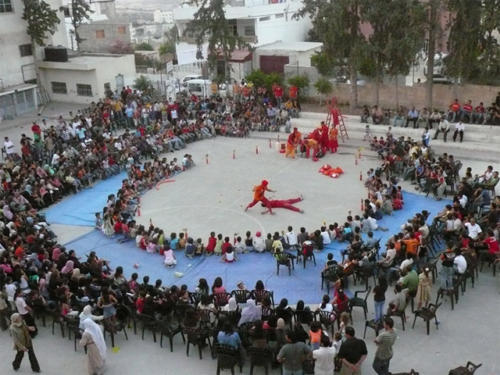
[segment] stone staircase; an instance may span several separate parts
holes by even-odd
[[[453,142],[452,137],[454,129],[453,123],[448,138],[448,142],[443,142],[441,133],[438,140],[431,140],[431,146],[439,152],[445,152],[452,153],[458,156],[487,161],[490,161],[498,164],[493,168],[497,169],[500,168],[500,133],[500,127],[487,125],[466,124],[463,143]],[[363,141],[366,124],[360,122],[359,116],[354,116],[346,115],[345,119],[347,131],[350,139],[345,142],[345,146],[354,147],[367,146],[367,142]],[[308,112],[301,112],[300,117],[292,120],[292,127],[297,127],[302,133],[307,133],[319,125],[321,121],[326,121],[326,113]],[[412,138],[420,141],[423,132],[423,128],[416,129],[410,128],[392,127],[392,133],[394,137],[408,136]],[[369,124],[372,136],[385,136],[388,129],[388,125],[377,125]],[[431,130],[431,135],[434,135],[435,130]]]

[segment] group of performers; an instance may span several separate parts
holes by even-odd
[[[305,212],[292,204],[299,202],[303,200],[302,196],[295,198],[283,200],[268,200],[265,196],[265,192],[276,192],[268,187],[269,184],[267,180],[262,180],[261,184],[254,186],[253,190],[254,194],[253,201],[249,203],[245,209],[245,212],[250,208],[254,206],[260,202],[262,206],[266,207],[266,211],[262,212],[263,214],[268,213],[273,214],[272,208],[283,208],[297,212],[301,213]]]
[[[302,135],[297,128],[294,128],[292,133],[288,137],[285,153],[285,157],[295,158],[297,148],[298,146],[300,151],[308,159],[312,154],[312,160],[316,161],[323,156],[329,151],[332,153],[336,153],[338,148],[338,132],[339,116],[332,116],[332,126],[329,126],[322,120],[321,125],[312,132],[302,139]]]

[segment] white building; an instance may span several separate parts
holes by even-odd
[[[153,14],[154,19],[154,23],[160,23],[158,24],[165,23],[170,24],[174,23],[174,15],[173,11],[157,10],[155,10]]]
[[[93,101],[97,101],[104,96],[107,91],[121,90],[124,85],[132,83],[135,78],[135,63],[133,54],[125,55],[103,54],[82,54],[75,56],[70,56],[67,62],[44,61],[40,61],[38,65],[40,80],[44,87],[47,89],[50,99],[55,101],[70,102],[88,104]]]
[[[22,0],[0,0],[0,122],[2,118],[8,119],[37,108],[38,103],[36,79],[35,56],[43,56],[42,48],[38,47],[33,51],[31,40],[26,32],[27,24],[22,18],[24,7]],[[59,45],[65,45],[66,40],[65,27],[59,26],[54,34],[46,40],[46,44]],[[61,20],[64,14],[58,9],[61,5],[61,0],[45,0],[53,9],[57,9]]]
[[[300,0],[285,0],[281,2],[277,0],[229,0],[225,8],[225,16],[233,24],[233,32],[242,37],[250,44],[255,47],[279,41],[286,42],[295,42],[304,41],[311,26],[311,22],[309,18],[294,19],[293,16],[303,5]],[[180,41],[176,46],[177,57],[180,64],[189,64],[197,61],[197,49],[193,34],[186,31],[187,25],[198,8],[184,4],[174,9],[174,21],[179,31]],[[206,45],[202,52],[205,59],[207,55]]]

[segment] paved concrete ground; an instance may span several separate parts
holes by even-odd
[[[268,149],[267,134],[258,139],[242,140],[219,138],[190,145],[187,151],[193,155],[198,164],[195,170],[178,177],[175,183],[161,185],[158,191],[153,191],[144,196],[141,220],[153,220],[177,231],[187,222],[197,222],[187,229],[204,233],[222,226],[239,231],[243,228],[272,230],[283,228],[285,224],[315,226],[323,221],[344,217],[348,209],[359,210],[359,197],[366,195],[359,181],[359,170],[378,164],[373,157],[366,157],[358,167],[354,166],[353,154],[362,143],[358,136],[354,136],[346,147],[340,147],[340,154],[316,163],[306,160],[287,161],[273,149]],[[407,371],[412,367],[426,375],[446,375],[449,369],[464,364],[467,360],[484,363],[477,375],[498,375],[499,370],[497,328],[500,324],[499,280],[491,275],[491,270],[485,269],[474,289],[468,288],[453,312],[447,300],[437,313],[441,322],[438,332],[432,324],[430,336],[425,335],[425,325],[419,320],[414,330],[409,327],[403,333],[400,321],[396,321],[398,339],[391,367],[392,371]],[[120,335],[117,339],[118,352],[108,351],[108,374],[137,374],[143,372],[151,374],[214,374],[216,363],[206,357],[200,362],[194,350],[188,359],[181,341],[176,337],[173,354],[153,342],[150,334],[142,341],[129,330],[129,342]],[[74,352],[72,342],[62,338],[58,332],[53,337],[49,328],[41,327],[40,334],[34,342],[43,373],[55,375],[69,373],[82,374],[86,371],[83,351]],[[250,187],[264,177],[269,179],[273,188],[277,189],[276,197],[283,198],[302,192],[305,196],[304,202],[298,205],[307,212],[302,215],[281,210],[273,217],[260,214],[260,208],[256,207],[246,215],[242,211],[242,205],[251,199]],[[14,373],[9,367],[14,355],[8,333],[2,332],[0,336],[0,374]],[[342,166],[349,173],[336,180],[331,180],[317,173],[317,169],[328,160],[329,164]],[[488,162],[477,160],[478,153],[464,148],[460,153],[465,166],[472,165],[474,174],[482,172]],[[84,233],[85,227],[53,226],[60,236],[62,243]],[[363,374],[374,374],[371,364],[375,350],[372,331],[368,331],[366,340],[370,354],[363,368]],[[364,328],[362,311],[354,311],[354,324],[359,336]],[[0,135],[20,133],[20,128],[0,130]],[[30,373],[29,367],[25,361],[19,373]],[[373,316],[373,299],[369,297],[369,317]],[[324,193],[331,190],[341,198],[331,198]],[[160,206],[166,204],[171,206],[166,216]],[[204,155],[209,153],[209,165],[204,164]],[[304,128],[314,126],[315,120],[311,119]],[[237,149],[236,160],[232,159],[232,149]],[[255,154],[255,145],[259,145],[260,155]],[[248,374],[249,369],[247,365],[242,372]],[[392,292],[388,292],[387,300],[391,300]],[[409,313],[408,324],[414,319]],[[178,196],[185,196],[186,200],[180,200]]]

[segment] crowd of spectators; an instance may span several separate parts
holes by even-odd
[[[207,242],[191,239],[185,231],[166,237],[161,229],[152,225],[147,229],[134,223],[134,217],[140,194],[171,175],[193,165],[188,153],[179,164],[161,157],[160,153],[184,147],[186,143],[214,135],[224,118],[231,117],[231,129],[252,129],[252,113],[263,109],[263,97],[247,98],[234,102],[229,99],[210,99],[180,98],[171,104],[143,102],[140,93],[124,91],[121,96],[97,103],[87,111],[76,114],[68,124],[62,118],[53,126],[32,125],[33,139],[22,137],[22,155],[19,159],[8,142],[5,146],[8,156],[2,167],[2,197],[3,201],[0,270],[0,325],[5,329],[9,312],[18,311],[34,337],[37,332],[36,318],[48,314],[59,324],[81,334],[78,321],[83,324],[86,318],[102,322],[105,331],[115,335],[131,321],[171,338],[178,333],[185,334],[188,342],[199,346],[200,353],[205,344],[219,344],[214,354],[224,345],[235,352],[240,362],[256,353],[269,355],[269,361],[283,366],[284,373],[298,373],[307,366],[316,366],[318,372],[331,373],[334,367],[358,371],[367,353],[351,326],[354,301],[346,291],[351,276],[367,281],[377,276],[375,327],[384,324],[384,336],[377,339],[385,349],[376,355],[379,360],[373,367],[388,367],[392,353],[386,339],[394,324],[390,316],[405,310],[408,301],[416,296],[419,310],[430,304],[429,275],[435,253],[432,238],[441,236],[448,242],[442,256],[441,289],[452,289],[477,258],[493,264],[498,258],[498,198],[491,198],[499,175],[490,168],[481,176],[472,177],[469,170],[460,180],[458,163],[449,154],[436,158],[430,146],[407,139],[393,139],[391,135],[370,142],[382,159],[381,167],[368,172],[365,184],[370,193],[358,216],[349,212],[344,223],[333,223],[308,230],[302,228],[296,233],[291,227],[263,238],[261,233],[246,233],[245,238],[211,234]],[[346,244],[342,259],[335,259],[331,253],[320,275],[329,286],[333,284],[333,299],[326,293],[316,311],[299,300],[293,309],[285,297],[274,307],[274,294],[259,280],[251,291],[240,281],[230,294],[218,276],[211,287],[201,278],[195,290],[189,291],[186,285],[163,285],[160,279],[151,284],[147,274],[140,280],[137,272],[126,278],[121,267],[110,264],[92,251],[84,260],[61,245],[38,210],[60,199],[65,193],[77,190],[126,168],[128,175],[117,194],[109,197],[101,220],[98,216],[95,223],[107,235],[119,234],[123,240],[135,240],[139,247],[152,253],[176,253],[185,256],[270,251],[278,263],[291,263],[324,250],[333,240]],[[453,202],[429,226],[427,210],[417,213],[386,244],[387,250],[379,257],[380,242],[375,233],[386,230],[377,221],[404,206],[404,196],[398,181],[402,178],[411,178],[424,190],[442,197],[447,180],[453,184]],[[391,282],[396,282],[396,296],[384,313],[385,292]],[[337,335],[326,335],[330,327],[333,332],[334,321],[339,323]],[[151,159],[141,168],[138,164],[145,158]],[[120,126],[125,128],[121,135],[116,134]]]
[[[374,124],[380,124],[391,125],[395,127],[407,127],[411,124],[414,129],[420,127],[432,129],[434,125],[439,126],[439,124],[445,120],[451,123],[482,124],[493,125],[500,125],[500,92],[488,108],[481,102],[475,105],[469,100],[462,104],[456,98],[446,110],[424,108],[417,110],[414,105],[411,109],[407,109],[402,106],[396,110],[384,109],[376,105],[370,108],[366,105],[362,107],[361,122],[371,122]]]

